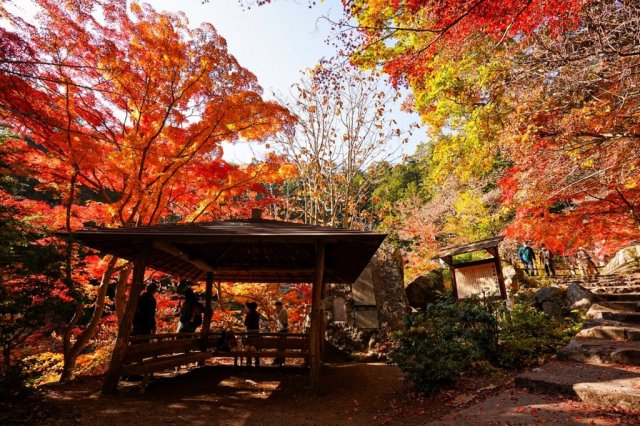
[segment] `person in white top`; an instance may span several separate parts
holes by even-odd
[[[288,322],[288,313],[280,300],[275,303],[276,312],[277,332],[282,333],[289,333]],[[279,357],[274,359],[273,365],[282,366],[285,362],[284,358]]]

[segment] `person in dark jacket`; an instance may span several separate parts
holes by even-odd
[[[535,271],[533,263],[535,259],[535,254],[532,248],[528,245],[526,241],[523,241],[521,246],[518,251],[518,256],[521,261],[525,267],[525,268],[531,276],[535,275]]]
[[[199,301],[192,288],[188,287],[184,293],[184,301],[180,309],[179,319],[179,323],[177,331],[179,333],[194,333],[199,326],[202,325],[202,317],[205,309]]]
[[[157,284],[151,282],[146,285],[145,291],[141,292],[134,316],[132,335],[145,335],[154,334],[156,330],[156,322],[155,318],[156,306],[156,301],[154,295],[157,290]]]
[[[247,302],[246,305],[247,309],[244,321],[244,324],[249,335],[247,341],[249,348],[251,345],[251,334],[258,334],[260,330],[260,320],[261,316],[257,311],[258,306],[256,302]],[[246,360],[246,364],[251,367],[252,364],[252,358],[247,356]],[[255,365],[256,367],[260,366],[260,362],[259,357],[255,357]]]

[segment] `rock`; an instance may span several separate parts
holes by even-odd
[[[619,364],[632,365],[636,366],[640,365],[640,350],[634,349],[621,349],[611,354],[611,360],[615,363]]]
[[[515,382],[516,387],[528,389],[532,392],[541,392],[555,394],[559,393],[571,396],[576,396],[585,402],[601,408],[613,408],[636,411],[640,408],[640,379],[634,367],[617,366],[613,367],[598,365],[555,361],[544,366],[537,371],[523,373],[516,377]]]
[[[380,323],[380,328],[383,333],[402,329],[404,322],[404,317],[407,311],[407,302],[404,290],[404,281],[403,262],[399,251],[388,243],[383,243],[374,256],[370,264],[373,282],[373,286],[377,308],[377,316]]]
[[[561,295],[562,291],[556,287],[550,286],[548,287],[544,287],[537,290],[534,297],[538,305],[542,305],[544,302],[557,300]]]
[[[551,286],[547,287],[544,287],[535,292],[535,299],[537,306],[543,310],[548,315],[554,318],[561,318],[564,305],[562,290],[556,287]]]
[[[518,277],[517,279],[518,272],[514,266],[508,263],[503,263],[501,264],[504,280],[505,288],[512,293],[517,292],[518,288]]]
[[[587,289],[575,283],[571,283],[568,287],[566,296],[567,304],[571,309],[576,309],[587,310],[595,302],[599,300],[598,296],[597,296]]]
[[[441,293],[445,291],[443,271],[442,269],[436,269],[423,276],[418,277],[405,288],[406,295],[410,306],[417,309],[424,309],[427,305],[427,304],[435,302]]]
[[[629,246],[618,251],[614,257],[610,259],[606,266],[602,270],[602,274],[631,274],[640,272],[640,245]]]

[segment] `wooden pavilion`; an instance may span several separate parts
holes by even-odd
[[[128,348],[132,350],[130,335],[134,314],[143,285],[145,270],[149,268],[194,281],[206,280],[205,305],[211,307],[213,280],[242,283],[312,283],[311,330],[307,340],[312,390],[317,390],[320,371],[325,317],[323,300],[326,283],[354,283],[387,235],[384,234],[260,219],[258,214],[253,219],[216,222],[82,230],[68,234],[76,241],[95,249],[133,262],[134,267],[131,287],[103,388],[104,393],[116,392]],[[170,344],[163,340],[161,335],[153,335],[145,345],[133,345],[136,351],[143,346],[148,346],[154,354],[168,354]],[[206,350],[211,321],[211,310],[207,309],[200,334],[202,351]],[[207,357],[208,352],[202,352],[201,361]]]

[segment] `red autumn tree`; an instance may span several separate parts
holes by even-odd
[[[225,215],[219,206],[226,200],[235,200],[251,191],[261,190],[257,183],[277,179],[278,160],[242,167],[227,164],[221,158],[223,141],[233,142],[239,139],[260,140],[282,128],[289,120],[288,112],[278,104],[263,101],[255,76],[245,69],[227,51],[225,41],[209,23],[191,30],[184,15],[155,12],[150,6],[132,3],[130,13],[123,2],[107,0],[69,2],[53,0],[34,1],[40,9],[33,24],[2,9],[5,24],[0,31],[0,120],[25,139],[10,142],[21,148],[9,167],[39,181],[38,189],[56,194],[56,202],[64,207],[56,217],[56,224],[72,231],[87,222],[108,226],[127,226],[156,223],[165,220],[199,220]],[[84,333],[71,345],[69,332],[66,336],[66,359],[64,377],[68,377],[78,354],[94,332],[101,317],[107,287],[114,272],[119,268],[126,275],[116,259],[107,259],[105,271],[100,282],[95,312]],[[82,305],[78,304],[72,327],[82,315]],[[127,279],[120,279],[121,288]]]

